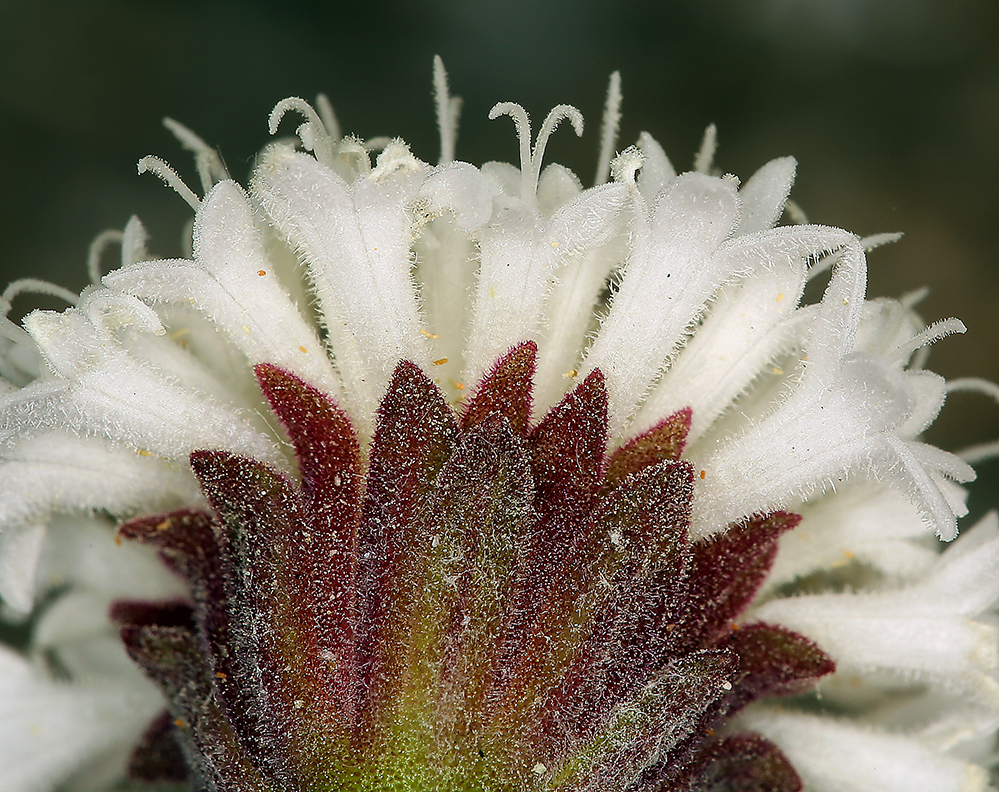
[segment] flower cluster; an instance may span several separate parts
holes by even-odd
[[[188,259],[154,259],[139,219],[98,239],[91,260],[92,285],[79,296],[30,280],[12,283],[1,300],[35,288],[65,297],[73,306],[0,323],[0,593],[7,622],[23,622],[24,646],[0,649],[0,787],[16,792],[185,784],[194,790],[799,790],[986,790],[999,718],[999,633],[988,617],[999,595],[999,521],[993,513],[942,552],[937,539],[955,540],[969,464],[918,439],[943,406],[949,384],[923,367],[929,343],[965,328],[955,319],[923,327],[911,299],[866,301],[866,251],[890,240],[807,223],[788,198],[796,167],[791,157],[770,161],[746,182],[713,171],[714,130],[710,127],[692,172],[679,174],[650,134],[615,156],[620,78],[611,77],[596,185],[586,189],[568,168],[542,164],[547,141],[563,119],[583,133],[578,110],[556,106],[534,137],[522,107],[501,102],[489,114],[514,120],[520,164],[455,162],[458,108],[438,59],[434,69],[442,154],[436,167],[416,158],[400,139],[365,141],[341,134],[328,102],[281,101],[270,116],[272,135],[289,111],[304,116],[294,138],[276,140],[260,154],[247,191],[230,178],[215,151],[177,122],[167,124],[195,157],[204,193],[199,198],[163,160],[142,159],[195,209]],[[109,241],[121,244],[121,267],[102,277],[98,261]]]

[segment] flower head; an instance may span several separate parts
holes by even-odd
[[[153,259],[136,218],[116,238],[123,264],[94,282],[65,312],[37,311],[1,329],[0,591],[9,615],[36,613],[26,651],[0,653],[6,787],[17,792],[71,783],[90,790],[121,776],[212,790],[647,790],[985,789],[989,741],[999,723],[999,642],[985,614],[999,596],[999,524],[994,515],[940,554],[931,535],[953,540],[971,470],[961,459],[918,440],[943,404],[948,384],[923,368],[927,344],[965,328],[955,319],[923,327],[910,299],[865,301],[866,250],[886,241],[813,224],[775,225],[787,210],[794,159],[772,160],[745,183],[712,173],[713,127],[691,173],[678,174],[650,134],[614,157],[620,78],[611,78],[596,185],[585,189],[566,167],[542,164],[549,137],[564,119],[581,135],[584,120],[572,106],[555,107],[534,136],[525,110],[503,102],[489,114],[514,120],[520,164],[455,162],[457,109],[439,59],[434,69],[442,147],[438,166],[419,161],[402,141],[343,138],[327,101],[283,100],[269,118],[272,135],[290,111],[305,117],[295,136],[265,148],[244,191],[203,141],[174,121],[167,125],[195,155],[205,194],[199,198],[164,161],[143,159],[195,209],[189,259]],[[804,299],[808,282],[826,279],[818,299]]]

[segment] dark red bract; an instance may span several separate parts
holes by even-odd
[[[296,449],[300,481],[259,462],[222,451],[197,451],[190,459],[213,513],[183,511],[132,520],[121,527],[121,535],[157,546],[167,563],[190,583],[190,603],[119,603],[114,609],[129,654],[164,691],[170,710],[141,738],[131,774],[147,780],[188,780],[193,789],[224,792],[298,790],[797,790],[801,782],[777,748],[759,736],[725,733],[725,720],[760,696],[799,692],[833,669],[832,662],[805,638],[775,626],[734,624],[771,568],[778,536],[798,523],[795,515],[777,513],[753,518],[709,540],[691,544],[687,534],[695,483],[689,464],[679,460],[691,416],[683,410],[607,456],[607,398],[602,375],[595,370],[533,427],[530,422],[535,345],[519,344],[495,364],[458,415],[418,366],[400,362],[379,411],[375,436],[364,453],[347,418],[327,397],[286,371],[266,364],[255,367],[260,387]]]

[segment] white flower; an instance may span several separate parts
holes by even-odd
[[[96,788],[120,775],[139,734],[162,706],[158,692],[127,662],[106,613],[115,600],[184,598],[185,587],[140,546],[113,543],[116,520],[178,508],[207,509],[188,460],[194,450],[221,449],[294,472],[294,462],[258,388],[252,366],[272,363],[329,395],[346,412],[366,449],[375,431],[378,406],[401,359],[416,363],[456,405],[515,343],[537,343],[533,422],[596,369],[606,380],[610,443],[617,448],[689,407],[686,459],[694,466],[691,538],[715,537],[745,518],[782,509],[804,515],[800,526],[784,536],[769,577],[741,621],[780,624],[811,639],[838,664],[818,703],[839,717],[757,703],[737,721],[777,743],[812,790],[984,790],[999,713],[999,636],[988,615],[999,595],[999,524],[992,515],[941,554],[932,536],[954,540],[972,470],[961,459],[918,440],[944,403],[946,383],[922,367],[924,346],[964,327],[953,319],[924,328],[909,301],[865,300],[866,249],[884,241],[814,224],[780,225],[796,170],[793,158],[772,160],[744,184],[713,172],[714,130],[710,128],[695,172],[678,174],[650,134],[612,159],[621,91],[615,74],[607,101],[598,184],[586,189],[567,168],[541,165],[549,137],[564,118],[581,134],[583,120],[571,106],[555,107],[532,142],[527,114],[517,104],[498,104],[490,115],[512,117],[520,145],[520,167],[494,162],[477,167],[453,160],[458,114],[439,61],[434,65],[443,151],[436,167],[416,158],[401,140],[367,142],[340,135],[328,103],[287,99],[270,116],[272,134],[288,111],[305,116],[295,139],[279,139],[262,151],[247,190],[230,179],[212,149],[174,121],[168,125],[196,156],[205,194],[199,199],[164,162],[148,157],[140,165],[167,180],[196,210],[189,259],[151,258],[140,222],[133,217],[119,239],[122,267],[94,281],[64,312],[38,311],[0,328],[0,590],[8,620],[35,614],[28,648],[0,652],[0,788],[13,792]],[[829,278],[818,301],[802,300],[808,282]],[[7,306],[17,291],[47,286],[19,281],[2,296]],[[913,708],[908,722],[895,704],[904,699]]]

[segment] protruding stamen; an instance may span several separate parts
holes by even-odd
[[[898,232],[887,232],[870,235],[861,238],[860,243],[865,252],[869,252],[879,247],[899,241],[905,234]]]
[[[280,121],[287,112],[292,111],[300,113],[307,120],[295,130],[305,149],[312,152],[321,163],[331,166],[336,140],[330,133],[317,112],[309,103],[299,97],[289,97],[278,103],[271,112],[268,121],[269,134],[276,134]]]
[[[808,224],[809,222],[807,215],[800,205],[791,199],[788,199],[785,204],[784,211],[788,218],[791,224],[798,225]]]
[[[991,442],[973,445],[955,453],[956,456],[969,465],[973,465],[999,457],[999,441],[993,441]]]
[[[199,136],[187,127],[171,118],[165,117],[163,121],[164,126],[176,137],[183,147],[195,155],[195,162],[202,184],[204,195],[219,181],[229,178],[229,174],[216,150],[211,147]]]
[[[179,122],[169,117],[164,117],[161,122],[187,150],[197,153],[210,149],[207,143],[195,133],[187,127]]]
[[[992,398],[999,405],[999,385],[983,378],[971,377],[949,380],[946,385],[946,391],[948,394],[962,392],[977,393]]]
[[[100,263],[104,253],[109,245],[122,243],[124,238],[123,233],[116,229],[107,229],[96,236],[91,243],[88,252],[87,265],[88,275],[92,284],[99,285],[103,274]]]
[[[860,238],[859,243],[860,247],[867,253],[877,248],[898,241],[904,234],[896,232],[886,232]],[[814,264],[807,274],[807,279],[810,281],[828,270],[840,260],[845,251],[840,251],[831,255],[822,258]],[[802,222],[794,220],[794,224],[807,224],[807,220],[802,213]],[[908,308],[917,303],[906,304]],[[922,299],[921,297],[916,302]]]
[[[951,318],[935,322],[921,331],[905,343],[898,346],[886,357],[891,363],[904,364],[915,351],[953,334],[963,334],[968,330],[963,322],[955,318]]]
[[[526,174],[531,166],[531,133],[529,117],[525,109],[520,104],[509,102],[500,102],[493,106],[489,112],[488,119],[493,120],[503,115],[509,115],[514,122],[519,144],[521,174]]]
[[[341,129],[333,107],[329,99],[325,93],[318,93],[316,99],[317,111],[330,137],[335,140],[341,139]]]
[[[537,136],[531,160],[532,170],[532,177],[530,187],[530,195],[535,194],[543,160],[543,156],[550,137],[562,120],[568,118],[577,136],[581,137],[583,133],[583,118],[579,110],[570,105],[558,105],[549,112],[540,129]]]
[[[6,314],[10,309],[10,304],[5,305],[0,305],[4,314],[0,316],[0,335],[17,344],[34,344],[33,340],[29,334],[22,328],[7,318]]]
[[[450,97],[446,72],[441,57],[435,54],[433,68],[434,94],[437,118],[441,142],[440,165],[454,160],[458,123],[462,101],[460,97]]]
[[[292,110],[301,114],[307,122],[313,124],[319,130],[328,135],[328,131],[314,108],[306,101],[298,97],[288,97],[275,105],[268,118],[268,128],[271,135],[276,134],[279,125],[285,114]]]
[[[558,105],[549,112],[539,131],[532,152],[530,137],[531,132],[529,118],[525,109],[519,104],[507,102],[495,104],[488,115],[491,120],[505,114],[513,119],[519,139],[522,178],[521,197],[526,201],[532,201],[535,196],[544,153],[548,140],[561,121],[567,117],[570,121],[578,137],[583,133],[583,118],[579,110],[570,105]]]
[[[606,99],[602,121],[600,150],[595,180],[596,186],[607,182],[610,171],[610,166],[617,140],[621,115],[621,104],[622,100],[620,71],[616,71],[611,74]]]
[[[985,395],[999,404],[999,385],[983,378],[967,377],[948,381],[946,385],[947,394],[964,392]],[[956,454],[961,459],[965,462],[973,465],[999,456],[999,441],[991,441],[966,448]]]
[[[928,287],[924,286],[902,295],[899,299],[900,304],[907,309],[912,309],[921,302],[929,295],[930,291]]]
[[[386,136],[376,136],[363,141],[360,143],[365,152],[382,152],[393,140],[393,138]]]
[[[59,298],[74,306],[79,302],[79,295],[65,288],[40,279],[24,278],[10,282],[0,297],[0,304],[4,309],[4,316],[10,311],[9,307],[15,297],[23,293],[32,293]]]
[[[711,124],[706,129],[702,141],[701,146],[695,158],[694,165],[694,170],[700,173],[709,174],[713,165],[713,160],[717,146],[717,130],[715,125]]]
[[[146,172],[151,172],[160,178],[191,206],[196,213],[200,207],[200,200],[196,195],[183,181],[173,168],[161,158],[150,155],[139,160],[137,168],[140,175]]]
[[[78,304],[79,298],[77,294],[59,286],[40,279],[25,278],[16,280],[10,283],[0,296],[0,335],[17,344],[34,344],[31,336],[22,328],[7,318],[12,308],[12,301],[20,294],[28,292],[56,297],[64,300],[74,306]]]

